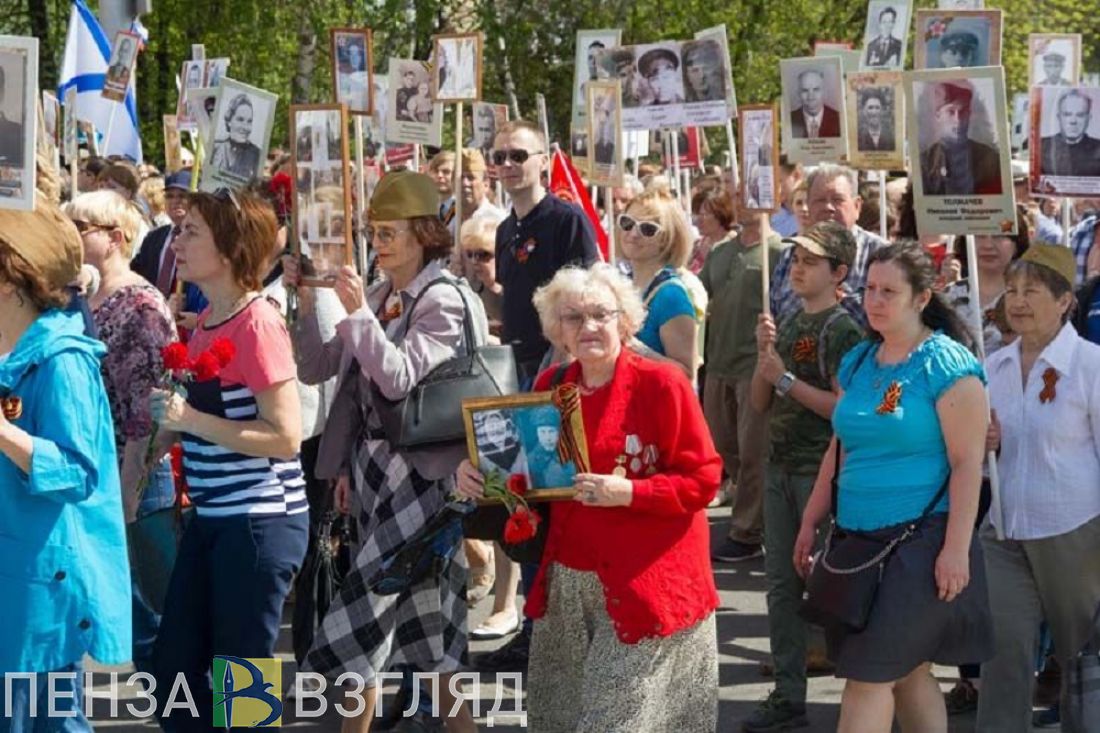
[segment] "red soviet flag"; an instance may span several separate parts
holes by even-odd
[[[550,191],[563,200],[580,206],[584,211],[595,231],[601,260],[605,262],[609,261],[609,240],[600,220],[595,207],[578,173],[569,157],[556,147],[552,155],[550,174]]]

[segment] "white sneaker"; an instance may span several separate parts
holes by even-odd
[[[484,640],[499,639],[517,632],[522,627],[522,622],[517,611],[513,609],[510,613],[502,614],[503,621],[492,625],[487,620],[469,633],[469,637],[473,639]]]

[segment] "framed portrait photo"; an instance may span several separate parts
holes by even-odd
[[[848,162],[853,168],[865,170],[900,170],[905,168],[904,144],[905,100],[901,71],[868,71],[849,74],[845,78],[849,125],[855,124],[848,138]]]
[[[170,174],[182,169],[182,149],[180,136],[175,115],[162,115],[162,126],[164,145],[165,171]]]
[[[442,103],[473,102],[480,100],[482,83],[482,36],[479,32],[468,34],[445,34],[433,36],[432,97],[435,102]]]
[[[346,104],[349,114],[372,115],[374,107],[372,30],[368,28],[332,28],[330,32],[331,63],[333,79],[333,86],[336,103]]]
[[[1003,70],[1000,66],[979,68],[918,71],[907,74],[905,81],[908,138],[917,227],[921,235],[1008,234],[1017,231]]]
[[[442,128],[443,106],[433,101],[431,94],[431,69],[427,62],[417,60],[390,58],[389,63],[387,101],[383,129],[386,142],[440,146],[442,142]]]
[[[1042,86],[1073,86],[1079,82],[1081,66],[1081,54],[1082,38],[1081,34],[1032,34],[1028,36],[1029,52],[1029,87]]]
[[[78,91],[75,85],[70,85],[65,89],[62,108],[63,114],[62,129],[61,152],[67,163],[77,159],[79,149],[78,140],[77,115],[77,97]]]
[[[83,137],[84,142],[89,155],[94,157],[100,155],[99,138],[99,133],[93,122],[77,118],[77,123],[78,135]]]
[[[187,90],[201,88],[205,83],[205,60],[192,60],[183,62],[180,75],[179,95],[176,113],[180,131],[197,132],[197,125],[189,108],[187,98]]]
[[[587,129],[579,129],[572,127],[570,137],[570,156],[574,165],[578,171],[586,175],[590,175],[590,160],[589,139]]]
[[[588,124],[588,137],[590,149],[589,176],[591,182],[603,186],[622,186],[624,169],[621,124],[621,89],[618,80],[593,81],[587,84],[588,104],[587,118]]]
[[[726,26],[725,23],[696,32],[694,36],[695,40],[712,40],[718,43],[720,52],[722,56],[722,64],[725,70],[723,82],[726,89],[727,119],[731,119],[737,117],[737,102],[735,86],[732,75],[732,65],[729,54],[729,46]]]
[[[37,105],[39,96],[38,81],[38,40],[32,37],[0,36],[0,208],[33,210],[35,199],[35,178],[36,138],[38,131]]]
[[[696,126],[724,124],[729,120],[731,107],[735,110],[735,101],[731,106],[732,84],[728,61],[728,47],[717,38],[711,36],[683,42],[681,46],[681,71],[684,95],[683,125]]]
[[[59,100],[54,92],[47,90],[42,90],[41,97],[44,131],[50,144],[56,148],[60,149],[61,139],[61,113]]]
[[[767,105],[744,105],[739,108],[739,121],[741,181],[741,208],[747,212],[769,213],[775,211],[780,207],[779,194],[779,178],[777,174],[779,167],[779,114],[775,104]]]
[[[141,42],[141,38],[135,33],[120,30],[115,37],[101,95],[105,98],[117,102],[124,101],[131,79]]]
[[[588,29],[576,31],[572,104],[572,125],[578,127],[584,126],[587,110],[587,99],[586,86],[590,82],[613,78],[611,71],[604,65],[600,63],[600,54],[606,50],[618,47],[621,42],[621,29]]]
[[[353,264],[351,194],[352,180],[349,163],[346,106],[336,105],[292,105],[289,112],[293,162],[292,189],[293,220],[296,233],[294,249],[303,261],[303,282],[308,285],[332,287],[340,267]]]
[[[840,57],[822,56],[780,60],[780,67],[782,87],[781,110],[783,125],[782,137],[783,149],[792,162],[807,163],[840,162],[847,153],[846,111],[843,102],[843,78]]]
[[[633,46],[624,46],[603,51],[599,55],[599,63],[608,71],[608,76],[619,79],[622,91],[623,130],[650,130],[681,127],[685,124],[685,94],[681,43],[675,41]],[[721,124],[725,125],[727,110],[724,101],[717,107],[713,101],[703,106],[719,113]]]
[[[236,188],[246,185],[261,174],[268,150],[278,98],[275,94],[250,86],[229,78],[223,78],[219,86],[214,111],[211,117],[208,149],[201,176],[200,190],[211,192],[223,187]]]
[[[998,9],[984,10],[956,10],[916,9],[915,14],[915,51],[914,70],[997,66],[1001,65],[1002,11]]]
[[[469,142],[469,146],[481,151],[489,168],[493,168],[490,158],[490,153],[495,138],[496,130],[509,120],[509,111],[507,105],[482,102],[475,102],[472,106],[472,136]]]
[[[227,76],[230,63],[230,58],[224,58],[205,59],[204,68],[204,86],[210,88],[215,88],[219,86],[222,79]]]
[[[908,2],[891,0],[869,0],[860,67],[864,70],[902,70],[904,65],[909,24],[910,6]]]
[[[527,500],[571,499],[574,495],[573,480],[576,474],[587,472],[589,464],[581,410],[573,411],[566,422],[554,402],[552,392],[538,392],[504,397],[462,400],[470,461],[485,476],[495,473],[505,480],[516,474],[526,477],[528,487]],[[580,455],[574,455],[566,446],[575,446]]]
[[[1030,113],[1031,117],[1029,150],[1030,158],[1029,176],[1031,193],[1037,196],[1082,197],[1100,197],[1100,114],[1091,111],[1100,109],[1100,88],[1085,86],[1059,86],[1043,85],[1031,87]]]
[[[210,144],[213,127],[212,122],[218,96],[218,88],[204,87],[188,89],[186,95],[187,106],[194,124],[194,130],[202,139],[204,146]]]

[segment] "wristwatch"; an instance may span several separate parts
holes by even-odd
[[[777,381],[774,390],[779,397],[785,397],[791,389],[796,381],[795,375],[791,372],[787,370]]]

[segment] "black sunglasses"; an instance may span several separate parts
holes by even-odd
[[[511,149],[509,150],[494,150],[491,154],[491,158],[494,165],[501,166],[508,160],[517,165],[521,165],[527,161],[531,156],[541,154],[541,150],[531,153],[523,149]]]
[[[485,250],[467,250],[463,253],[466,259],[480,263],[486,263],[494,259],[495,255],[493,252]]]

